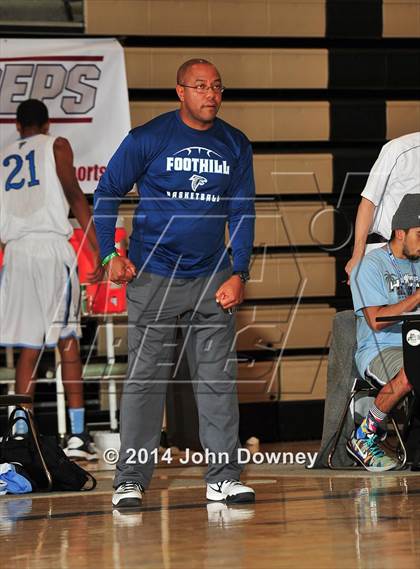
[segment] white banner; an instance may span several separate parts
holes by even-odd
[[[72,145],[77,177],[84,192],[89,193],[93,192],[110,158],[130,128],[129,103],[123,49],[115,39],[0,39],[0,147],[4,146],[16,140],[15,114],[19,103],[29,98],[41,99],[47,105],[51,122],[50,134],[67,138]]]

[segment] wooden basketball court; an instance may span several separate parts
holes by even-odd
[[[254,487],[257,493],[256,505],[228,506],[222,503],[206,503],[202,467],[177,464],[158,468],[141,509],[124,512],[113,511],[111,505],[113,468],[101,462],[93,468],[98,479],[96,491],[84,493],[37,494],[14,497],[4,496],[0,498],[0,522],[1,558],[7,561],[7,566],[19,569],[59,569],[194,568],[232,567],[237,568],[388,568],[400,566],[406,569],[420,567],[420,477],[410,471],[392,472],[381,475],[373,475],[366,472],[308,470],[303,466],[261,464],[247,466],[243,479]],[[277,445],[265,445],[262,450],[316,452],[319,444],[312,442]]]

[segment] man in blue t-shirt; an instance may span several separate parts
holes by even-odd
[[[347,443],[347,451],[368,470],[376,472],[394,469],[398,465],[392,458],[388,457],[378,445],[378,431],[380,425],[395,406],[412,388],[404,371],[401,329],[401,322],[376,322],[379,316],[397,316],[417,309],[420,301],[420,194],[411,194],[404,197],[392,220],[392,231],[391,240],[383,247],[368,253],[351,273],[350,283],[357,323],[357,339],[356,364],[362,377],[372,378],[382,386],[369,412]]]
[[[176,89],[181,109],[161,115],[129,133],[111,159],[94,195],[94,215],[103,263],[112,282],[127,282],[129,366],[121,403],[121,451],[114,483],[113,506],[119,507],[140,505],[143,493],[150,483],[160,437],[166,389],[171,370],[176,327],[182,327],[199,415],[200,440],[209,458],[206,499],[233,502],[255,501],[254,490],[239,482],[241,467],[238,461],[238,430],[239,416],[236,386],[235,319],[233,311],[243,300],[254,236],[254,185],[251,144],[243,133],[216,117],[221,103],[223,87],[219,72],[209,61],[194,59],[186,62],[178,69]],[[118,256],[114,244],[114,233],[119,204],[136,182],[140,199],[134,215],[128,259]],[[229,230],[232,266],[225,243],[226,223]]]

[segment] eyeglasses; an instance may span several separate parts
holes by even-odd
[[[225,89],[224,85],[218,84],[213,84],[208,86],[203,83],[199,83],[201,84],[194,85],[178,84],[181,86],[188,88],[194,89],[197,93],[201,94],[205,94],[206,93],[211,89],[213,92],[218,94],[223,92]]]

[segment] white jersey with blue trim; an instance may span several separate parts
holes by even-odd
[[[55,137],[42,134],[21,139],[3,149],[0,155],[1,176],[0,181],[0,241],[4,243],[35,234],[70,237],[73,231],[68,219],[69,207],[60,181],[57,175],[55,159],[53,148]]]

